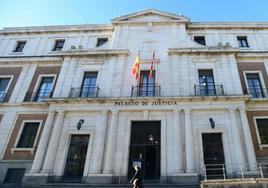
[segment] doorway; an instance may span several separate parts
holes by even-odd
[[[86,158],[87,151],[89,139],[89,135],[71,135],[71,140],[68,153],[65,169],[64,175],[64,179],[65,181],[74,182],[80,182],[83,176],[84,169]]]
[[[223,178],[223,173],[225,173],[225,165],[224,150],[222,140],[222,133],[203,133],[202,135],[203,147],[204,163],[206,167],[206,172],[208,180],[209,179],[214,179]]]
[[[129,178],[133,176],[134,172],[135,172],[133,166],[137,165],[141,168],[143,175],[144,180],[159,180],[160,176],[160,160],[161,128],[161,121],[136,121],[132,122],[131,131],[131,136],[129,156]]]

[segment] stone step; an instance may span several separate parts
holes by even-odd
[[[41,185],[42,188],[54,188],[52,187],[61,188],[70,188],[68,187],[77,188],[82,188],[86,187],[95,188],[102,188],[100,187],[107,188],[129,188],[134,187],[130,184],[90,184],[72,183],[49,183]],[[142,185],[145,188],[156,188],[154,187],[161,188],[200,188],[200,185],[192,185],[176,184],[172,184],[154,183],[146,183]]]

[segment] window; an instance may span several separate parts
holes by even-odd
[[[26,44],[26,41],[18,41],[16,45],[16,47],[14,51],[15,52],[22,52]]]
[[[96,83],[97,85],[97,78],[98,72],[85,72],[83,81],[81,90],[80,95],[81,98],[92,97],[96,97],[98,93],[98,89]]]
[[[256,121],[258,132],[260,144],[268,144],[268,119],[256,119]]]
[[[4,181],[4,183],[16,183],[20,184],[21,183],[25,173],[25,169],[23,168],[10,168],[9,170],[8,168]]]
[[[102,45],[108,41],[108,38],[99,38],[97,39],[97,43],[96,47],[98,47]]]
[[[63,48],[65,41],[66,40],[56,40],[55,43],[53,50],[54,51],[61,51]]]
[[[206,45],[205,38],[204,36],[194,36],[194,41],[199,44],[202,45],[206,46],[204,45]]]
[[[7,90],[10,80],[10,78],[0,78],[0,102],[4,102],[5,97],[7,92]]]
[[[140,79],[139,86],[138,90],[139,96],[154,96],[155,94],[155,72],[153,72],[153,74],[151,78],[149,77],[150,71],[140,71]]]
[[[248,88],[248,94],[252,95],[252,97],[257,98],[263,98],[264,96],[264,95],[260,79],[259,78],[259,74],[257,73],[246,73],[246,76]]]
[[[201,96],[212,96],[216,95],[216,91],[214,82],[213,71],[211,70],[199,70],[199,91]]]
[[[249,47],[248,43],[247,38],[246,36],[238,36],[237,38],[239,45],[240,48]]]
[[[52,95],[53,85],[54,77],[41,77],[41,79],[40,84],[35,96],[35,101],[40,101],[44,99],[50,98]]]
[[[25,122],[23,128],[23,129],[21,133],[20,138],[18,142],[16,147],[19,148],[33,148],[34,146],[38,131],[40,124],[40,122]]]

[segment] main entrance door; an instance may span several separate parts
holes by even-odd
[[[67,159],[66,165],[65,167],[64,178],[65,182],[66,180],[72,182],[80,182],[83,175],[85,162],[87,152],[89,137],[89,135],[72,135],[68,154]]]
[[[207,178],[213,179],[216,178],[222,178],[225,171],[225,165],[224,150],[222,140],[222,134],[220,133],[204,133],[203,135],[202,133],[203,147],[204,163],[206,167]]]
[[[138,121],[136,122],[132,122],[132,126],[130,146],[129,161],[129,177],[133,177],[134,171],[133,166],[137,165],[141,167],[143,174],[144,179],[151,180],[156,180],[160,178],[160,131],[160,127],[161,121]]]

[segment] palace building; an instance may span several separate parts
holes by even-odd
[[[185,16],[149,9],[112,19],[110,24],[5,28],[0,31],[0,183],[21,183],[25,185],[40,185],[50,182],[78,182],[90,184],[99,183],[125,183],[133,173],[133,166],[137,165],[141,167],[145,181],[185,184],[196,183],[205,176],[232,177],[265,175],[268,169],[268,23],[243,22],[192,22]],[[132,68],[140,51],[137,81],[132,73]]]

